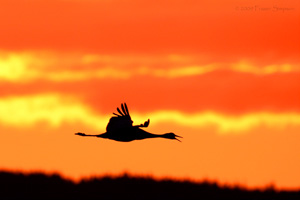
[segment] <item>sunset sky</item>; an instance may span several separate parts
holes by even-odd
[[[162,0],[158,1],[142,0],[0,0],[0,170],[28,172],[39,171],[50,173],[57,172],[71,179],[109,174],[116,175],[126,172],[136,175],[150,175],[158,178],[169,177],[177,179],[187,178],[195,181],[208,180],[217,181],[222,184],[238,184],[250,187],[262,187],[272,184],[281,189],[300,188],[300,0],[260,1],[252,0],[204,1]],[[98,138],[86,138],[75,136],[76,131],[94,134],[103,133],[112,114],[123,101],[127,103],[134,124],[141,124],[149,118],[151,123],[146,130],[157,134],[172,132],[183,137],[182,142],[163,139],[150,139],[125,143]]]

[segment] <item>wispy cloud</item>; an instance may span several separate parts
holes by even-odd
[[[248,62],[242,61],[238,61],[234,63],[205,63],[192,56],[169,55],[163,56],[134,56],[94,55],[73,53],[61,55],[57,53],[39,53],[35,52],[13,53],[6,53],[4,52],[0,58],[0,80],[11,82],[28,82],[38,80],[45,80],[57,82],[70,81],[77,81],[95,79],[128,79],[132,77],[143,76],[148,76],[164,78],[176,78],[202,75],[213,71],[222,70],[228,70],[236,72],[253,74],[258,75],[266,75],[276,73],[287,73],[300,72],[300,66],[289,64],[272,64],[265,66],[256,66]]]
[[[275,64],[267,65],[262,67],[258,67],[250,63],[241,61],[242,62],[232,64],[230,67],[231,70],[241,72],[254,74],[259,75],[265,75],[277,73],[283,73],[300,72],[300,65],[283,64]]]
[[[0,100],[0,110],[1,112],[0,121],[3,125],[22,126],[33,126],[38,123],[45,122],[52,126],[56,127],[60,126],[64,123],[81,123],[98,131],[104,131],[105,128],[110,116],[93,112],[91,108],[69,96],[65,96],[54,94],[43,94],[45,95],[40,95],[13,97],[4,98]],[[238,134],[256,127],[263,126],[274,128],[283,128],[289,125],[300,126],[300,113],[275,113],[265,112],[251,113],[235,116],[209,111],[190,114],[179,111],[167,110],[159,110],[147,113],[132,112],[131,114],[134,120],[138,124],[151,117],[151,124],[155,126],[162,123],[174,123],[183,126],[193,127],[197,128],[214,126],[220,134]]]

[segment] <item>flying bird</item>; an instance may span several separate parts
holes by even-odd
[[[130,116],[128,108],[126,104],[127,103],[121,104],[121,109],[117,108],[118,113],[114,113],[113,112],[114,116],[110,118],[109,123],[108,123],[106,128],[106,132],[101,134],[95,135],[91,135],[79,132],[74,134],[76,135],[83,136],[88,136],[104,138],[123,142],[129,142],[135,140],[140,140],[150,138],[163,138],[177,140],[181,142],[178,138],[183,138],[180,136],[176,135],[172,132],[163,134],[153,134],[146,131],[140,128],[145,128],[149,126],[150,121],[149,119],[142,124],[138,125],[133,125],[133,122]]]

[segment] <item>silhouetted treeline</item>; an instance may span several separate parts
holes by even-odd
[[[158,181],[150,178],[132,177],[125,175],[118,177],[107,177],[88,179],[84,179],[78,183],[73,182],[62,178],[58,175],[47,175],[40,173],[25,174],[19,173],[0,172],[0,199],[38,199],[42,200],[47,199],[108,199],[153,199],[157,200],[164,199],[168,200],[179,199],[202,199],[206,200],[213,199],[224,199],[235,200],[239,199],[248,200],[260,200],[264,199],[273,200],[281,199],[283,200],[300,199],[300,191],[276,191],[271,188],[264,190],[248,190],[237,187],[221,187],[214,183],[205,182],[199,183],[195,183],[187,181],[164,180]]]

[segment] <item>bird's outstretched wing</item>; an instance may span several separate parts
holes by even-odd
[[[124,105],[122,102],[121,106],[122,112],[118,107],[117,109],[118,113],[116,114],[117,113],[112,113],[115,115],[119,117],[126,116],[130,116],[129,113],[128,108],[125,102]]]
[[[106,131],[113,131],[132,127],[132,123],[133,123],[130,116],[126,103],[122,103],[121,106],[121,111],[118,107],[117,109],[118,113],[112,113],[116,116],[111,117],[109,123],[107,124]]]

